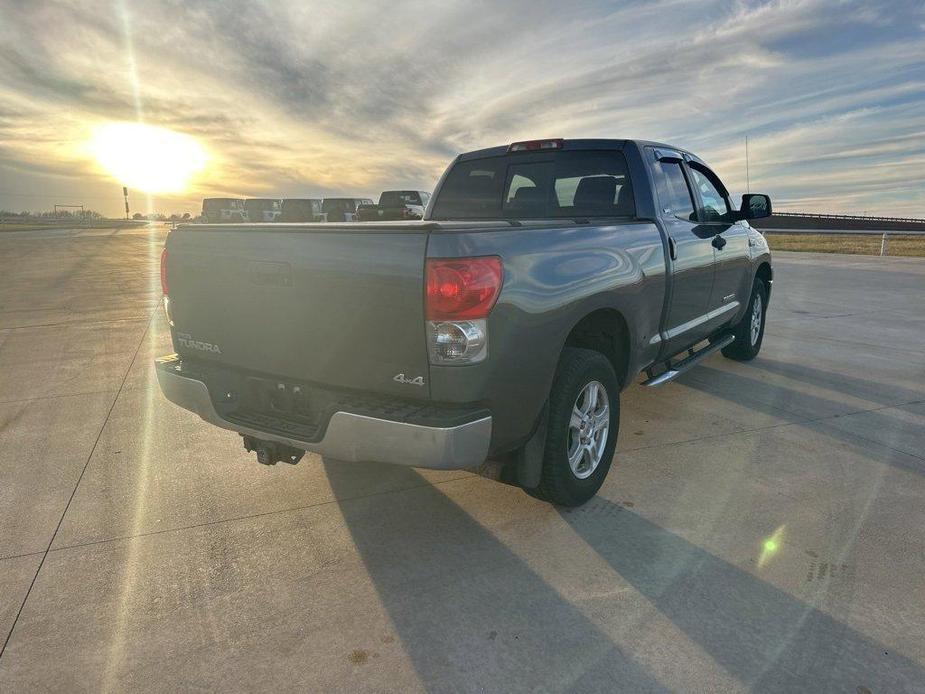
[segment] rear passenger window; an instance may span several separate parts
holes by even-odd
[[[673,215],[685,220],[694,222],[698,221],[692,196],[679,161],[655,161],[653,169],[657,195],[661,209],[667,214]]]

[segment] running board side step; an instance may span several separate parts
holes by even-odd
[[[652,387],[658,386],[671,381],[687,371],[705,358],[733,342],[735,338],[734,334],[728,333],[718,338],[698,351],[688,350],[688,356],[672,366],[669,359],[666,363],[666,370],[657,376],[652,376],[652,369],[647,370],[648,379],[642,383],[643,386]]]

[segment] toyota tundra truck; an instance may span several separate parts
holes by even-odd
[[[773,274],[768,244],[748,222],[772,213],[767,195],[747,194],[735,209],[721,180],[698,156],[675,146],[637,140],[553,139],[521,142],[458,155],[443,175],[421,221],[324,224],[226,224],[179,226],[168,235],[160,264],[163,292],[175,353],[157,360],[157,377],[166,398],[211,423],[242,435],[244,446],[263,463],[297,462],[307,450],[345,463],[359,461],[445,469],[472,469],[562,506],[580,505],[597,493],[611,465],[618,434],[621,391],[639,381],[650,387],[668,382],[716,351],[734,360],[752,360],[761,348]]]

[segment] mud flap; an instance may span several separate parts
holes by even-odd
[[[498,458],[489,458],[471,472],[488,479],[510,485],[525,488],[536,488],[540,483],[547,431],[548,413],[548,401],[544,406],[539,416],[536,428],[529,440],[516,451],[504,455]]]
[[[548,401],[542,409],[536,429],[531,437],[522,448],[517,451],[516,458],[516,483],[520,486],[527,488],[535,488],[540,484],[547,435],[548,417]]]

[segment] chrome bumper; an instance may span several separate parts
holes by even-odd
[[[249,428],[225,420],[216,412],[205,382],[177,373],[175,358],[156,359],[156,373],[161,390],[168,400],[199,415],[204,420],[219,427],[312,452],[336,460],[352,462],[377,462],[436,469],[465,469],[480,466],[488,455],[493,419],[489,416],[459,426],[444,428],[417,425],[339,411],[332,415],[322,440],[318,442],[307,442]]]

